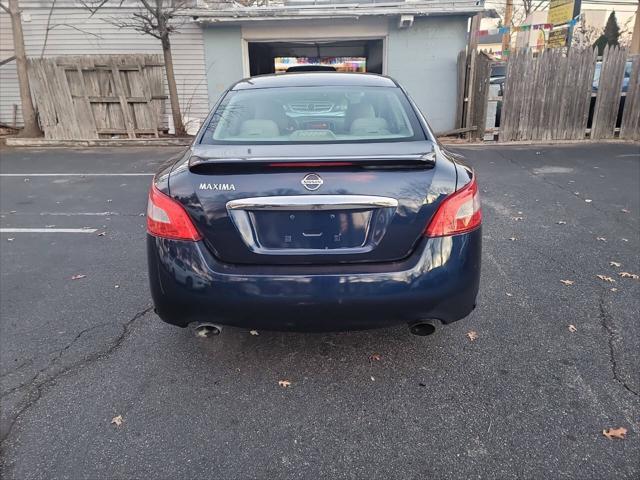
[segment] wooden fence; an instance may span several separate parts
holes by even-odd
[[[126,55],[65,56],[50,58],[29,60],[29,79],[45,138],[52,139],[145,138],[158,136],[162,126],[164,106],[164,69],[161,55]]]
[[[552,49],[535,56],[528,50],[515,51],[507,62],[503,93],[501,97],[490,98],[489,91],[490,74],[493,63],[485,55],[472,53],[467,60],[467,74],[463,109],[459,103],[458,112],[461,130],[469,132],[469,137],[482,139],[487,134],[491,136],[497,134],[500,141],[608,139],[617,138],[629,140],[640,140],[640,56],[628,56],[625,50],[617,47],[607,47],[602,58],[597,57],[593,49],[569,49],[568,53],[560,49]],[[495,110],[500,112],[498,129],[486,124],[495,121]],[[487,109],[487,103],[497,102],[499,108]],[[494,116],[488,119],[492,111]]]

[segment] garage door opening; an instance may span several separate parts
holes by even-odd
[[[383,39],[368,40],[297,42],[248,42],[250,76],[264,74],[285,72],[290,66],[311,65],[324,65],[331,66],[338,71],[382,73],[383,69]]]

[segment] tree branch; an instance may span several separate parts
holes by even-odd
[[[2,3],[0,3],[0,8],[1,8],[6,12],[9,14],[11,14],[11,13],[7,6],[6,6]]]
[[[59,23],[61,24],[56,24],[51,27],[51,31],[52,30],[58,27],[66,27],[71,28],[85,34],[93,36],[99,39],[104,38],[100,35],[92,32],[88,30],[85,30],[74,25],[65,23]]]
[[[45,56],[44,55],[46,48],[48,40],[50,30],[52,29],[51,26],[51,20],[55,6],[56,2],[56,0],[52,0],[52,1],[47,20],[44,40],[43,42],[41,54],[41,58]]]

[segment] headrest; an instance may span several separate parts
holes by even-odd
[[[373,107],[370,103],[363,102],[355,104],[351,104],[349,107],[349,115],[353,118],[371,118],[375,117],[375,112]]]
[[[276,123],[272,120],[253,119],[242,121],[239,136],[244,137],[267,138],[277,137],[281,134]]]
[[[390,135],[387,122],[384,118],[375,117],[373,118],[356,118],[351,125],[350,132],[352,135],[363,136],[380,134],[378,135]]]

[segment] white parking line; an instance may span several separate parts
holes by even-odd
[[[0,228],[0,233],[95,233],[98,229],[84,228]]]
[[[7,216],[11,215],[20,216],[30,215],[47,216],[112,216],[118,216],[122,215],[121,213],[108,211],[106,212],[38,212],[16,212],[0,211],[0,215]]]
[[[87,177],[96,176],[153,176],[155,173],[0,173],[0,177],[54,177],[77,176]]]

